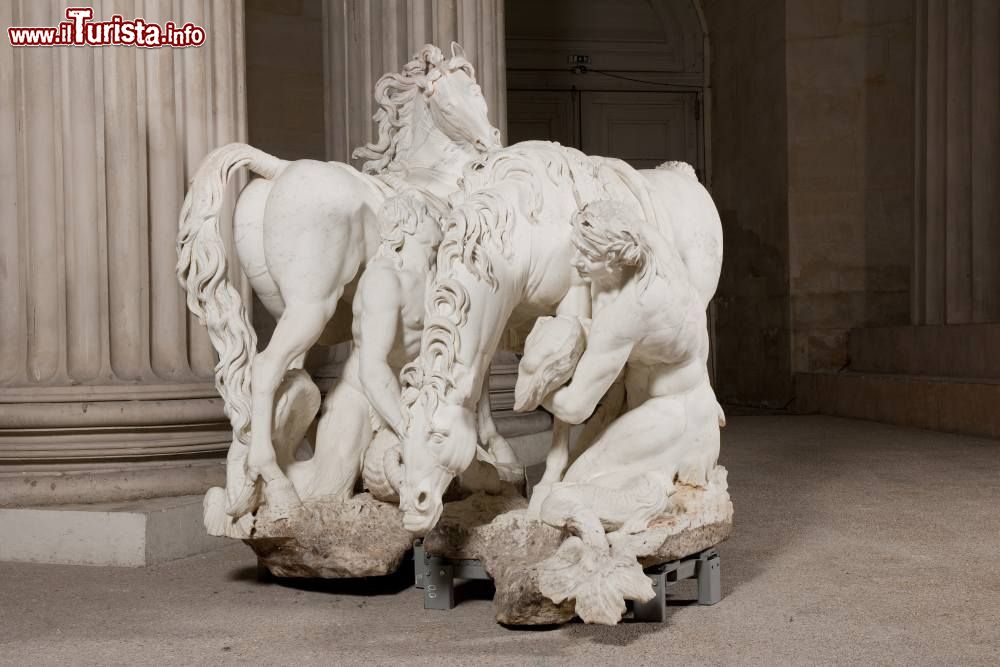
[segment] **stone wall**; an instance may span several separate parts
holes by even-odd
[[[708,1],[705,5],[712,47],[712,146],[714,171],[713,192],[724,223],[726,258],[717,303],[718,392],[725,403],[784,409],[793,399],[792,373],[842,368],[848,361],[847,331],[859,327],[903,324],[909,321],[914,188],[914,8],[910,0]]]
[[[725,244],[725,261],[716,301],[716,389],[723,403],[782,408],[790,401],[792,392],[788,275],[789,240],[788,195],[785,8],[785,0],[762,0],[758,2],[733,2],[729,0],[708,0],[704,5],[711,41],[713,195],[722,216]]]
[[[857,327],[903,324],[909,322],[913,205],[914,81],[914,38],[913,3],[909,0],[819,0],[812,2],[789,2],[786,9],[788,160],[789,284],[793,333],[792,364],[796,372],[843,368],[847,363],[847,331]]]

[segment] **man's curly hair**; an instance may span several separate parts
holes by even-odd
[[[649,246],[643,237],[641,230],[642,222],[631,207],[621,202],[610,200],[601,200],[589,203],[573,216],[573,244],[591,260],[605,261],[614,269],[634,268],[639,281],[640,291],[644,291],[656,273],[655,259]]]
[[[377,216],[379,231],[382,243],[379,249],[379,255],[394,260],[398,267],[402,264],[398,256],[407,236],[413,236],[421,224],[432,225],[438,231],[437,240],[432,247],[435,251],[442,235],[440,231],[443,212],[443,204],[430,195],[414,189],[410,189],[388,199],[381,206]]]

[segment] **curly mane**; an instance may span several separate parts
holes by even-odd
[[[401,72],[384,74],[377,82],[375,88],[375,101],[380,105],[373,117],[378,126],[378,139],[352,152],[352,159],[366,159],[361,170],[368,174],[377,174],[395,168],[397,157],[406,150],[412,138],[412,124],[413,104],[435,70],[454,71],[462,68],[474,77],[472,65],[464,57],[458,56],[447,59],[439,48],[427,43],[403,68]]]
[[[445,278],[437,281],[427,301],[425,325],[422,337],[420,355],[401,370],[401,378],[403,386],[402,397],[404,425],[409,428],[412,407],[420,401],[428,413],[433,413],[439,403],[444,401],[448,391],[454,387],[454,368],[460,347],[459,328],[466,323],[469,309],[469,295],[463,286],[453,279]]]
[[[445,223],[444,237],[439,250],[438,262],[439,268],[461,263],[477,278],[484,281],[495,291],[498,285],[490,255],[499,255],[507,259],[511,258],[513,250],[510,236],[517,211],[515,202],[527,200],[527,210],[521,211],[529,221],[536,222],[543,205],[542,178],[557,184],[567,179],[570,186],[573,180],[564,178],[568,173],[564,151],[572,149],[530,141],[535,146],[518,145],[499,150],[466,165],[463,171],[461,195]],[[517,195],[511,195],[512,188]]]

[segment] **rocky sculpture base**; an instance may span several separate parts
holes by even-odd
[[[576,537],[568,538],[561,530],[526,517],[527,502],[522,498],[476,494],[458,502],[447,504],[438,525],[424,540],[425,552],[451,559],[477,559],[496,584],[494,603],[498,622],[513,625],[548,625],[568,622],[579,614],[585,621],[614,624],[620,619],[625,599],[642,599],[641,585],[649,586],[641,568],[676,560],[718,544],[730,536],[733,511],[727,488],[725,468],[716,467],[706,488],[678,485],[671,511],[653,521],[648,529],[636,534],[610,533],[611,554],[592,556]],[[561,584],[573,594],[556,603],[544,593]],[[554,572],[566,580],[560,583]]]
[[[402,514],[397,506],[377,500],[366,492],[344,501],[311,501],[294,511],[288,519],[272,520],[264,513],[256,517],[250,537],[243,540],[256,552],[260,563],[276,576],[285,577],[345,578],[389,575],[399,568],[413,544],[413,536],[402,527]]]
[[[475,558],[494,580],[496,591],[494,602],[498,622],[511,625],[548,625],[565,623],[578,616],[587,622],[614,624],[620,620],[627,599],[646,600],[653,590],[642,570],[646,567],[677,560],[721,543],[731,534],[733,510],[728,493],[725,468],[715,467],[705,488],[679,484],[672,498],[672,510],[652,521],[648,528],[638,533],[608,532],[609,548],[597,548],[562,530],[527,517],[528,501],[518,494],[492,495],[477,493],[446,504],[440,522],[424,539],[425,553],[454,560]],[[402,514],[396,505],[377,500],[365,492],[346,501],[309,501],[285,519],[270,518],[265,511],[256,516],[245,540],[271,574],[281,577],[345,578],[389,575],[402,567],[414,537],[402,527]]]

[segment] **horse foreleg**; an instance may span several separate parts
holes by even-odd
[[[351,496],[360,473],[364,455],[375,434],[369,412],[369,403],[359,385],[357,354],[352,353],[347,362],[342,376],[328,393],[323,403],[319,417],[314,445],[314,456],[307,461],[296,462],[288,469],[289,475],[303,499],[322,498],[339,502],[347,499]]]
[[[527,513],[530,519],[540,519],[541,506],[552,489],[552,485],[560,481],[569,461],[570,431],[570,425],[556,418],[553,422],[552,441],[545,463],[545,471],[539,483],[533,487]]]
[[[318,339],[332,314],[340,295],[339,291],[330,298],[318,303],[288,305],[278,322],[268,346],[254,359],[251,380],[252,399],[251,440],[246,462],[249,492],[242,494],[240,499],[252,504],[254,496],[253,488],[261,479],[264,484],[264,492],[269,510],[279,516],[298,506],[300,501],[292,485],[279,467],[271,438],[273,428],[275,394],[286,372],[296,359],[307,351]],[[236,507],[251,512],[253,507]]]
[[[477,410],[477,430],[480,441],[496,463],[502,479],[515,483],[523,481],[524,469],[516,453],[506,439],[499,432],[492,415],[489,391],[489,375],[485,374]]]

